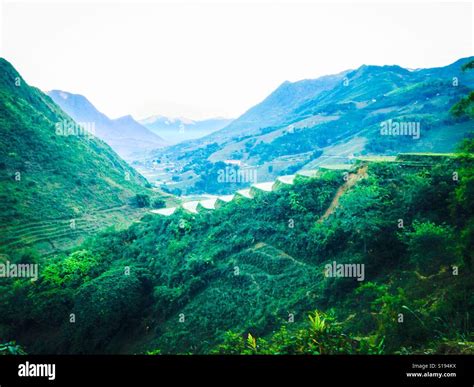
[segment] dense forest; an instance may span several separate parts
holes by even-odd
[[[473,353],[474,272],[472,268],[474,239],[474,138],[464,140],[454,155],[408,155],[392,162],[359,160],[349,172],[323,170],[314,178],[297,178],[294,184],[255,197],[231,202],[213,211],[194,214],[179,210],[169,217],[147,215],[126,230],[109,229],[67,253],[45,258],[26,250],[13,252],[12,262],[38,262],[41,268],[38,280],[20,279],[0,279],[0,290],[5,303],[0,318],[0,336],[10,342],[1,351],[39,353],[202,353],[323,354],[346,353]],[[334,264],[362,265],[365,277],[328,276],[327,266]]]

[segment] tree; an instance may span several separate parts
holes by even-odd
[[[95,353],[104,351],[109,342],[121,331],[133,326],[133,320],[141,316],[142,305],[146,298],[142,281],[137,272],[137,268],[129,267],[129,272],[122,268],[111,269],[97,278],[84,284],[78,289],[73,310],[76,322],[69,324],[67,331],[71,331],[71,335],[74,339],[71,347],[72,351],[80,353]]]
[[[458,179],[459,179],[451,205],[453,217],[461,236],[461,252],[465,263],[471,269],[474,258],[474,251],[472,247],[474,244],[474,157],[474,138],[468,138],[463,141],[459,148],[458,158],[459,164]]]
[[[162,208],[166,207],[166,201],[164,199],[160,198],[154,198],[152,202],[152,207],[155,208]]]
[[[453,263],[454,259],[454,250],[455,242],[452,229],[448,226],[441,225],[437,225],[431,222],[415,222],[413,225],[413,231],[404,234],[407,238],[408,251],[410,256],[410,262],[414,264],[422,273],[428,274],[437,273],[441,265]]]
[[[141,208],[145,207],[149,207],[150,203],[150,199],[149,195],[143,194],[136,194],[135,199],[135,203],[137,207]]]
[[[451,111],[454,116],[458,117],[467,116],[474,119],[474,91],[471,91],[468,95],[464,97],[452,107]],[[463,71],[466,71],[474,69],[474,60],[471,60],[463,65],[462,68]]]

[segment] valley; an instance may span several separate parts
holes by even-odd
[[[231,193],[231,189],[223,192],[222,188],[213,184],[221,170],[227,165],[241,163],[256,169],[259,181],[271,180],[278,176],[318,166],[347,163],[355,157],[370,155],[396,156],[399,152],[451,152],[463,137],[471,131],[473,125],[467,120],[453,117],[446,108],[451,106],[474,86],[473,73],[461,71],[463,64],[469,62],[467,57],[443,68],[407,70],[397,66],[364,66],[335,75],[292,83],[285,82],[262,102],[252,108],[221,130],[199,139],[188,141],[152,152],[148,159],[136,161],[135,165],[147,173],[153,183],[174,194],[206,193]],[[396,134],[386,131],[387,123],[404,128],[419,128],[418,136]],[[162,161],[170,165],[160,179],[154,180],[153,174],[148,172],[151,166]]]
[[[1,189],[1,259],[13,263],[35,263],[39,268],[37,281],[20,278],[0,278],[1,293],[0,335],[11,349],[37,354],[400,354],[474,353],[471,316],[474,304],[472,271],[474,152],[469,96],[474,85],[473,74],[462,70],[473,58],[464,58],[446,67],[411,71],[397,66],[366,66],[313,80],[284,83],[263,101],[219,130],[168,146],[130,115],[114,121],[101,113],[83,96],[58,91],[52,98],[26,83],[8,61],[0,60]],[[76,125],[93,121],[98,132],[58,133],[56,123]]]

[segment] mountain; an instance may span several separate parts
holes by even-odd
[[[138,121],[144,126],[163,138],[171,144],[173,144],[192,139],[196,139],[202,137],[219,130],[229,125],[232,121],[231,119],[221,118],[212,118],[204,120],[197,120],[197,121],[184,118],[173,118],[157,115]]]
[[[0,147],[0,177],[1,181],[0,198],[1,207],[0,218],[2,237],[1,250],[11,252],[16,249],[35,245],[38,251],[49,251],[60,249],[64,244],[72,245],[85,235],[89,235],[106,225],[133,221],[142,211],[134,202],[137,194],[150,194],[147,181],[116,154],[111,147],[74,122],[52,99],[36,88],[29,86],[8,61],[0,58],[0,126],[1,130]],[[103,119],[98,113],[96,120]]]
[[[278,175],[294,173],[298,169],[312,169],[322,165],[351,164],[352,157],[360,155],[395,155],[400,152],[450,152],[470,130],[472,125],[467,119],[458,119],[451,114],[450,108],[474,88],[474,75],[472,71],[463,72],[461,66],[473,58],[463,58],[445,67],[410,70],[395,65],[383,66],[364,65],[356,69],[312,80],[304,80],[292,83],[286,81],[261,102],[236,119],[226,127],[205,137],[185,142],[153,152],[143,166],[149,168],[152,163],[165,162],[167,172],[156,181],[176,193],[226,193],[226,184],[216,184],[218,172],[228,160],[256,169],[259,181],[273,180]],[[381,129],[382,127],[411,128],[409,133]]]
[[[347,71],[338,74],[325,76],[312,80],[302,80],[293,83],[286,81],[260,103],[251,108],[235,120],[229,125],[210,138],[220,138],[228,136],[243,135],[247,135],[259,129],[292,122],[293,118],[292,113],[295,109],[306,101],[315,98],[322,93],[332,89],[342,81]]]
[[[79,227],[93,227],[118,206],[121,212],[146,200],[146,182],[113,152],[111,148],[75,122],[47,96],[26,84],[8,62],[0,59],[0,103],[1,253],[0,354],[240,354],[282,355],[391,354],[473,354],[474,256],[474,138],[472,134],[472,105],[462,103],[456,110],[471,117],[453,119],[449,113],[453,102],[468,94],[470,78],[452,68],[441,75],[436,70],[411,72],[394,66],[384,68],[367,66],[348,73],[342,84],[305,99],[269,127],[249,129],[246,136],[211,143],[192,152],[180,154],[189,169],[180,170],[181,175],[198,170],[200,178],[229,164],[209,161],[230,144],[239,144],[257,137],[261,140],[243,148],[241,160],[283,160],[314,146],[320,151],[371,149],[377,156],[348,157],[342,168],[330,165],[296,173],[269,184],[258,184],[236,195],[205,200],[147,214],[123,229],[92,230],[93,238],[55,255],[37,256],[38,249],[26,249],[36,237],[55,242],[59,236],[76,232],[70,223],[77,220]],[[379,123],[387,119],[423,120],[423,136],[408,136],[426,146],[453,148],[456,137],[464,137],[468,126],[472,136],[463,140],[455,153],[406,153],[391,157],[380,157],[384,152],[414,146],[408,140],[384,142]],[[4,260],[20,263],[23,275],[11,275]],[[208,180],[209,187],[226,186],[227,180]],[[351,142],[354,136],[365,137],[366,143]],[[324,157],[311,151],[313,162]],[[36,263],[36,277],[28,263]],[[55,229],[50,220],[62,221]],[[172,168],[170,155],[165,168]],[[418,82],[410,81],[413,72]]]
[[[167,143],[162,138],[145,127],[133,119],[130,115],[115,119],[110,119],[105,115],[97,110],[87,98],[81,95],[58,90],[53,90],[47,93],[53,100],[57,104],[72,118],[76,121],[93,126],[96,135],[112,147],[120,156],[129,161],[141,156],[150,150],[162,147]]]

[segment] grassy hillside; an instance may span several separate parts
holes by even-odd
[[[149,193],[146,180],[127,164],[106,144],[83,130],[47,96],[37,89],[28,85],[7,60],[0,59],[0,126],[1,130],[0,147],[0,201],[1,205],[0,218],[2,238],[1,249],[5,252],[41,242],[45,251],[60,247],[59,240],[64,237],[74,241],[79,236],[93,232],[105,224],[124,221],[124,216],[136,219],[133,208],[137,208],[134,197],[138,193]]]
[[[180,209],[169,217],[150,215],[122,232],[107,232],[89,241],[70,254],[47,263],[36,282],[17,279],[14,286],[4,282],[5,312],[0,314],[0,336],[16,340],[27,352],[92,353],[114,352],[189,353],[474,353],[472,315],[474,308],[472,241],[474,237],[473,162],[474,145],[471,139],[457,156],[406,155],[399,159],[363,159],[350,171],[321,171],[316,178],[297,177],[294,185],[283,185],[276,191],[258,195],[252,200],[243,197],[213,211],[191,214]],[[363,265],[364,276],[327,276],[327,264]],[[71,324],[71,312],[76,320]]]

